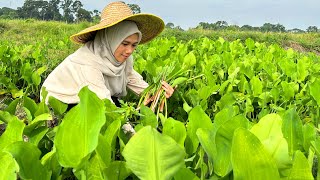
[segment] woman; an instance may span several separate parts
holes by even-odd
[[[113,2],[106,6],[101,14],[101,20],[99,24],[88,28],[70,37],[72,41],[83,44],[85,44],[74,53],[70,55],[49,74],[43,85],[48,92],[47,101],[49,96],[52,96],[67,104],[77,104],[79,101],[78,93],[84,86],[88,86],[91,91],[95,92],[100,99],[108,99],[116,103],[118,97],[125,96],[127,93],[126,86],[138,95],[149,85],[141,78],[143,77],[133,69],[133,60],[132,55],[138,44],[146,43],[156,37],[164,28],[164,22],[159,18],[150,14],[133,14],[130,8],[125,4],[121,2]],[[163,82],[163,88],[166,93],[166,97],[169,98],[175,90],[165,82]]]

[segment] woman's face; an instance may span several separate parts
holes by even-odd
[[[115,50],[114,55],[117,61],[121,63],[125,62],[127,59],[133,52],[136,48],[138,44],[139,37],[137,33],[129,36],[121,42],[117,49]]]

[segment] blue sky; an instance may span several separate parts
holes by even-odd
[[[320,29],[320,0],[279,0],[275,1],[257,0],[174,0],[158,0],[154,1],[148,0],[124,0],[126,3],[137,4],[141,7],[142,12],[155,14],[163,18],[166,23],[171,22],[182,27],[183,29],[187,29],[190,27],[196,27],[201,22],[213,23],[219,20],[225,20],[230,26],[232,24],[241,26],[246,24],[253,26],[261,26],[267,22],[274,24],[280,23],[286,27],[286,29],[298,28],[304,30],[308,28],[308,26],[316,26]],[[96,9],[101,11],[105,5],[113,1],[107,0],[79,0],[84,4],[84,8],[90,10]],[[13,8],[20,7],[23,5],[24,0],[0,0],[0,7],[4,7],[4,6]]]

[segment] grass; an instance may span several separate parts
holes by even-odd
[[[47,58],[57,63],[81,46],[71,42],[69,38],[72,34],[76,33],[92,25],[92,23],[84,22],[76,24],[67,24],[63,22],[51,21],[42,21],[31,19],[24,20],[20,19],[12,20],[0,19],[0,44],[5,42],[19,46],[34,45],[40,45],[47,50]],[[272,33],[270,32],[266,33],[250,31],[217,31],[198,29],[191,29],[186,31],[182,31],[171,29],[165,29],[163,33],[161,33],[160,37],[169,37],[174,36],[177,40],[186,41],[204,36],[214,39],[221,37],[229,41],[239,39],[244,42],[247,38],[251,38],[255,41],[260,42],[264,42],[267,44],[278,44],[285,48],[292,48],[297,51],[304,52],[313,52],[320,56],[320,33]]]

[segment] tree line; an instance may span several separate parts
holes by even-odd
[[[287,30],[284,26],[278,23],[278,24],[265,23],[260,27],[256,27],[248,25],[239,26],[237,25],[230,25],[225,21],[218,21],[214,23],[201,22],[194,28],[196,29],[215,30],[228,30],[247,31],[251,31],[270,32],[292,32],[296,33],[311,32],[320,32],[320,28],[316,26],[310,26],[305,30],[300,29],[296,28]],[[172,23],[170,22],[166,24],[166,28],[182,30],[181,26],[176,26]]]
[[[87,21],[91,22],[96,20],[100,20],[100,12],[97,10],[90,11],[83,8],[82,2],[78,0],[25,0],[25,1],[22,7],[18,7],[16,10],[11,8],[6,7],[0,8],[0,18],[13,19],[19,18],[26,19],[30,18],[42,20],[47,20],[64,21],[68,23],[83,21]],[[140,7],[135,4],[128,4],[131,9],[132,9],[134,13],[140,13]]]

